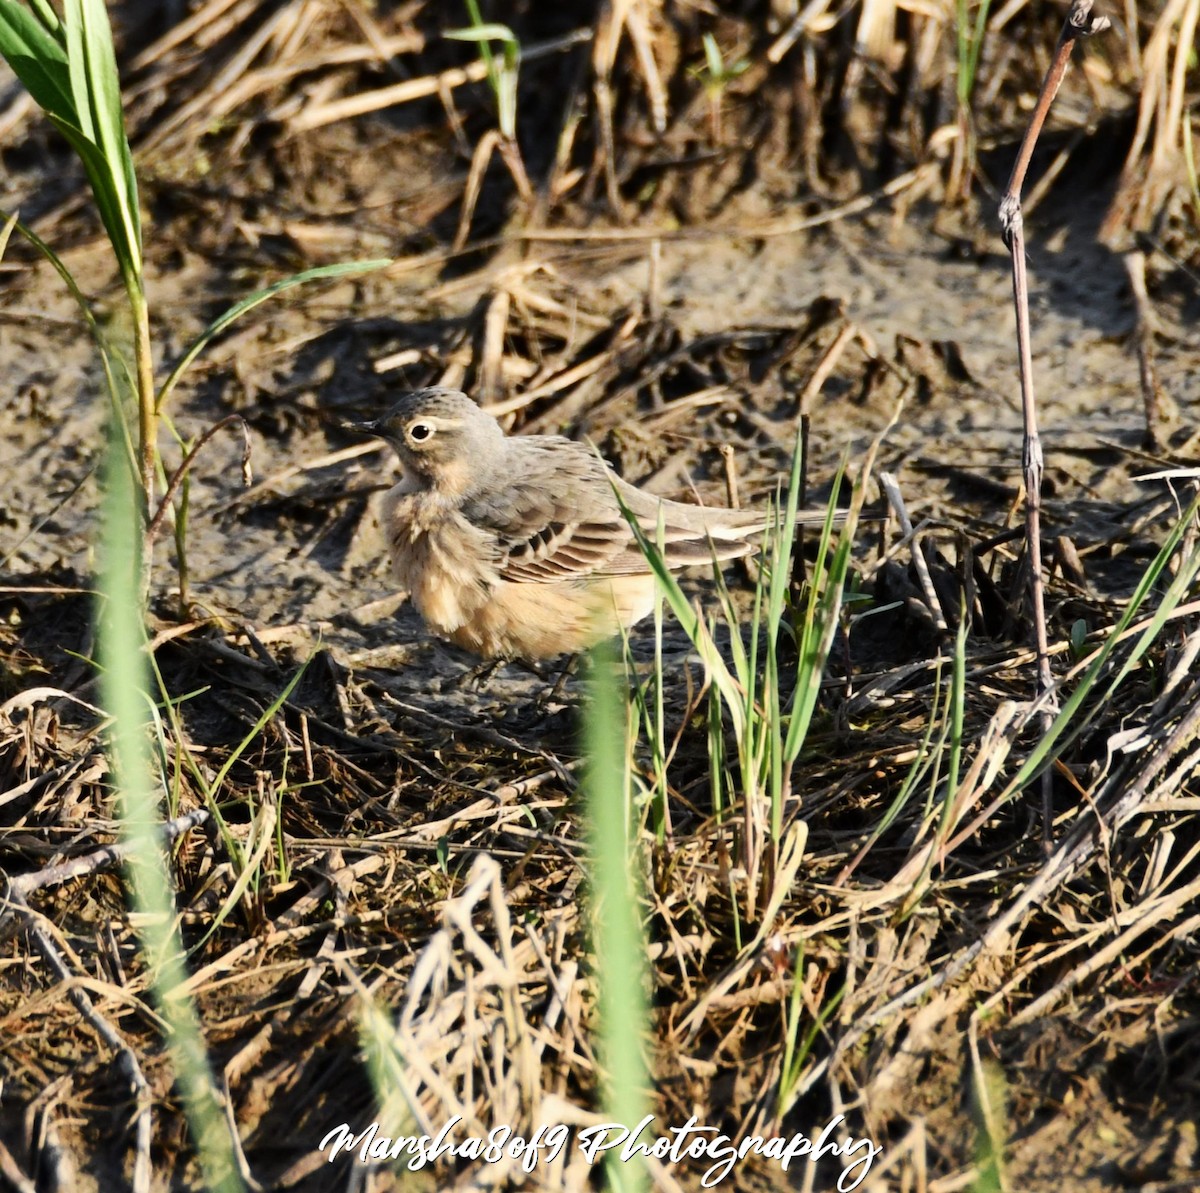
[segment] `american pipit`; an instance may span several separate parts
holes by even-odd
[[[630,626],[652,611],[656,584],[620,506],[623,502],[652,542],[661,541],[665,560],[672,569],[739,557],[756,550],[768,517],[762,512],[695,506],[651,496],[621,479],[587,445],[557,436],[506,436],[498,422],[463,393],[447,388],[428,388],[405,394],[384,418],[357,428],[386,440],[399,454],[404,479],[384,496],[383,519],[395,574],[430,630],[486,658],[542,659],[583,649]]]

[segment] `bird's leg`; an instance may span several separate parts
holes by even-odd
[[[578,663],[581,656],[577,651],[568,655],[565,662],[552,687],[541,700],[544,705],[558,700],[562,698],[568,678],[576,672]]]
[[[499,657],[486,660],[470,668],[459,677],[454,686],[460,689],[470,688],[479,689],[486,685],[492,678],[500,667],[508,660]]]

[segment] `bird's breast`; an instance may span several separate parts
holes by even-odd
[[[395,579],[407,590],[421,617],[435,631],[449,636],[476,617],[497,579],[494,565],[495,547],[486,534],[473,526],[434,492],[408,489],[403,484],[390,491],[384,498],[383,519]]]

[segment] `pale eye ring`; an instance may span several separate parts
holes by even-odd
[[[424,442],[430,439],[434,433],[434,428],[430,423],[418,421],[410,425],[408,429],[408,436],[413,442],[420,443]]]

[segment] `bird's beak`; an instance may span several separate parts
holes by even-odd
[[[378,437],[380,433],[378,420],[368,420],[366,421],[344,421],[340,424],[344,430],[357,434],[368,436]]]

